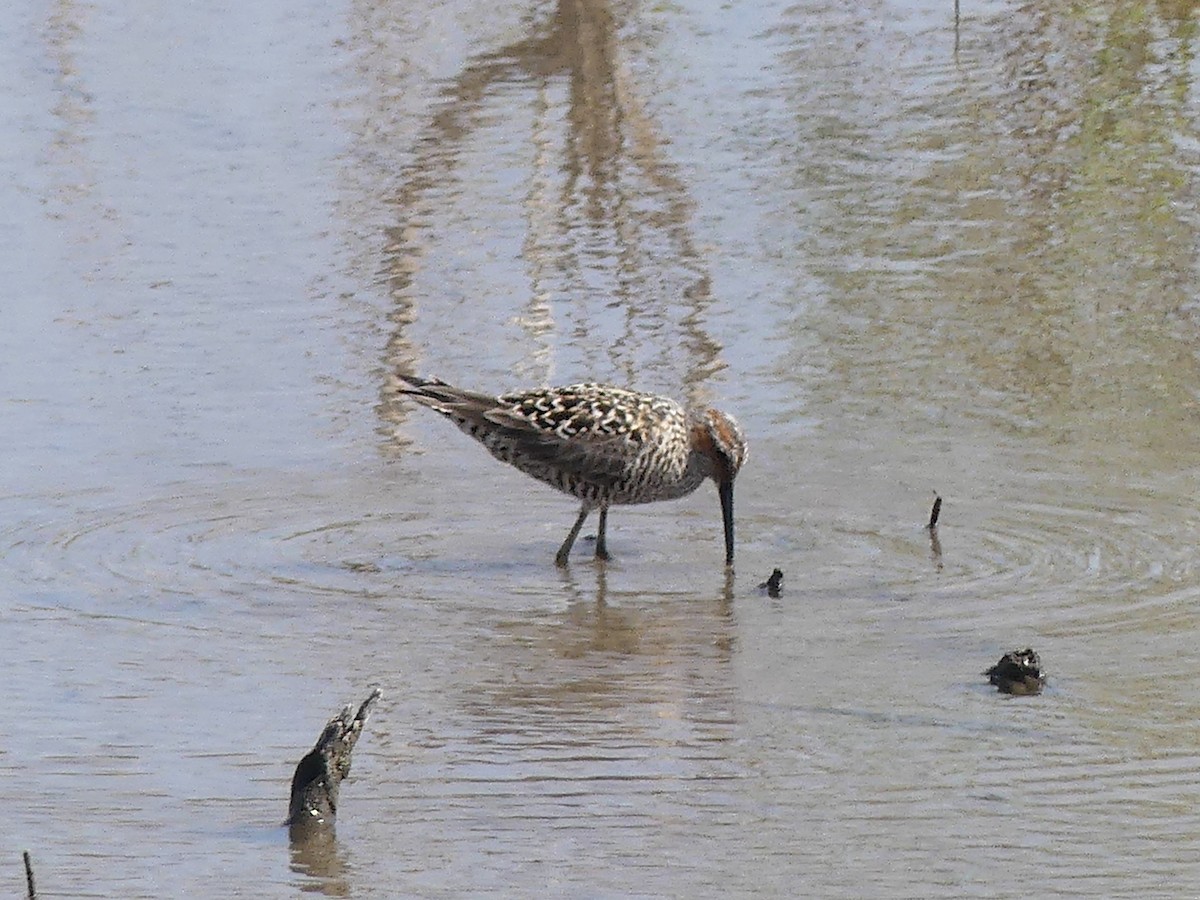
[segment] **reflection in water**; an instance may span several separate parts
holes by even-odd
[[[872,194],[863,198],[856,181],[836,173],[818,188],[834,199],[839,214],[826,218],[818,270],[838,285],[840,336],[828,328],[843,350],[828,392],[871,401],[882,390],[897,396],[920,379],[946,388],[947,400],[969,390],[978,400],[974,413],[1028,435],[1035,428],[1063,442],[1108,454],[1114,442],[1181,450],[1182,423],[1200,424],[1200,408],[1192,386],[1200,376],[1189,290],[1195,261],[1195,224],[1191,201],[1196,161],[1195,118],[1187,98],[1194,27],[1155,19],[1138,3],[1115,8],[1100,29],[1040,4],[1026,4],[1014,19],[1011,10],[971,24],[961,49],[963,67],[952,66],[923,44],[868,60],[877,82],[907,83],[909,71],[925,70],[931,79],[898,91],[882,109],[870,105],[867,82],[851,79],[843,58],[821,46],[805,21],[796,23],[793,78],[807,103],[820,84],[839,92],[836,127],[823,129],[802,154],[817,160],[848,153]],[[912,161],[902,170],[890,164],[897,157]],[[865,323],[845,331],[845,321]]]
[[[98,267],[110,262],[104,246],[113,237],[113,224],[118,218],[116,210],[102,203],[97,190],[97,168],[91,154],[92,128],[95,119],[92,91],[85,66],[80,64],[76,43],[93,11],[71,0],[57,0],[46,24],[44,35],[56,82],[55,105],[52,111],[56,125],[52,140],[45,147],[42,162],[49,164],[53,186],[47,194],[46,214],[61,223],[69,236],[74,264],[86,266],[87,253],[80,248],[91,248],[91,253],[98,253]],[[98,274],[85,268],[82,276],[89,281]]]
[[[290,840],[291,870],[305,879],[299,883],[299,889],[305,893],[316,893],[331,897],[351,897],[351,887],[346,875],[347,864],[345,852],[338,843],[334,827],[308,830],[300,839]]]
[[[582,358],[568,367],[585,375],[679,394],[680,385],[691,404],[703,399],[699,384],[721,367],[718,344],[704,331],[704,313],[711,301],[707,274],[687,226],[691,213],[686,187],[664,156],[655,125],[621,61],[617,38],[619,24],[607,0],[561,0],[545,20],[530,27],[530,36],[470,59],[459,75],[446,83],[417,142],[403,182],[389,202],[401,222],[389,228],[385,259],[393,330],[386,356],[386,369],[419,370],[411,333],[426,286],[414,283],[422,265],[434,264],[451,209],[477,204],[462,168],[495,139],[511,155],[513,144],[495,131],[500,113],[506,122],[525,115],[531,130],[525,193],[518,201],[525,217],[520,249],[529,277],[529,299],[521,309],[493,308],[500,298],[473,297],[454,326],[461,335],[441,331],[431,345],[440,352],[465,339],[470,359],[484,349],[486,323],[506,314],[518,330],[506,338],[520,343],[513,355],[514,380],[503,387],[553,379],[556,354],[577,353]],[[400,417],[395,398],[385,386],[382,415],[392,422]]]
[[[936,571],[942,571],[944,567],[942,546],[937,526],[932,526],[928,528],[930,539],[930,558]]]
[[[1188,302],[1187,283],[1194,266],[1193,222],[1184,202],[1195,157],[1175,137],[1193,131],[1186,104],[1175,86],[1190,75],[1170,61],[1183,46],[1162,46],[1164,70],[1151,50],[1153,22],[1131,6],[1115,8],[1103,32],[1067,41],[1057,17],[1032,16],[1009,53],[1015,75],[1041,87],[1038,106],[1018,105],[1014,97],[997,98],[1002,146],[1017,148],[1018,180],[1011,195],[1013,256],[994,258],[996,271],[1007,272],[991,289],[992,321],[972,357],[991,384],[1008,384],[1023,420],[1044,423],[1075,442],[1109,444],[1116,434],[1124,441],[1178,444],[1176,422],[1198,419],[1192,384],[1199,373],[1193,353],[1174,345],[1177,316]],[[1014,313],[1028,304],[1035,314],[1018,320]],[[1064,57],[1059,46],[1077,48]]]
[[[161,16],[121,18],[122,5],[62,3],[16,5],[1,35],[12,138],[0,190],[12,218],[5,377],[24,385],[2,409],[19,422],[0,526],[6,673],[0,788],[8,834],[37,857],[44,887],[72,896],[269,896],[302,888],[327,894],[694,896],[1192,896],[1200,875],[1195,779],[1200,733],[1197,395],[1195,4],[965,4],[953,35],[950,4],[651,4],[421,4],[352,0],[351,34],[326,9],[227,4],[164,4]],[[310,427],[361,416],[387,339],[390,368],[436,352],[440,373],[496,389],[566,372],[641,381],[674,396],[728,359],[762,451],[741,495],[749,573],[789,572],[778,601],[735,587],[660,540],[604,569],[526,564],[492,503],[454,523],[440,514],[448,479],[394,479],[398,465],[375,466],[378,438]],[[392,684],[404,712],[382,726],[341,843],[291,848],[255,839],[277,820],[288,708],[335,670]],[[130,248],[139,275],[112,270],[114,296],[140,298],[148,273],[209,260],[202,286],[166,307],[90,317],[96,338],[46,309],[97,299],[86,240],[125,241],[114,221],[151,240]],[[350,292],[372,295],[386,227],[388,312],[329,317],[327,304],[271,303],[283,266],[344,273],[341,233],[371,244]],[[1008,648],[1040,651],[1052,680],[1042,696],[1007,703],[978,674]],[[932,486],[956,499],[939,572],[933,536],[917,533]],[[334,238],[296,247],[276,211],[291,196],[306,227]],[[344,102],[354,133],[312,137],[313,112]],[[340,218],[322,205],[340,162],[354,214]],[[162,59],[183,60],[177,93],[146,92]],[[188,424],[180,440],[155,441],[166,405]],[[710,508],[697,501],[690,521],[707,559]],[[335,75],[347,57],[375,66],[349,87]],[[122,350],[133,366],[120,392],[106,378]],[[230,189],[207,207],[190,202],[215,177]],[[310,353],[338,390],[312,390]],[[737,269],[710,295],[706,266]],[[279,381],[290,362],[306,377]]]
[[[1004,712],[1034,730],[1019,753],[999,742],[978,742],[979,765],[968,785],[990,799],[980,809],[964,810],[987,833],[986,822],[1021,821],[1017,856],[968,843],[938,856],[953,870],[1017,863],[1014,879],[1063,885],[1098,872],[1092,891],[1104,893],[1135,869],[1147,885],[1179,863],[1179,846],[1195,847],[1195,828],[1169,838],[1171,795],[1195,757],[1196,677],[1177,658],[1198,627],[1194,511],[1178,489],[1195,490],[1200,335],[1195,314],[1196,215],[1195,14],[1167,4],[1111,4],[1083,19],[1051,5],[1025,3],[988,12],[968,11],[952,41],[935,20],[921,22],[917,40],[901,26],[881,33],[866,9],[822,30],[798,7],[789,33],[790,94],[796,114],[797,179],[787,201],[795,220],[815,217],[818,239],[810,265],[831,285],[829,305],[797,316],[795,334],[820,333],[828,365],[814,391],[809,414],[824,417],[821,449],[849,484],[864,483],[861,506],[871,508],[903,476],[910,492],[953,482],[957,496],[953,554],[945,559],[931,532],[940,608],[905,602],[888,613],[965,644],[991,640],[987,654],[1046,636],[1054,712]],[[891,785],[867,801],[882,810],[904,793]],[[929,598],[927,559],[910,577]],[[1136,837],[1156,829],[1162,853]],[[1062,855],[1064,826],[1073,831],[1071,854]],[[891,851],[902,861],[909,848],[897,837]],[[1090,809],[1086,825],[1077,818],[1075,800]],[[1069,718],[1081,726],[1073,735],[1057,729]],[[1120,805],[1136,794],[1136,813]]]
[[[604,567],[596,567],[594,591],[567,573],[563,574],[566,608],[496,623],[496,637],[481,654],[502,663],[459,701],[478,723],[472,757],[492,773],[489,780],[501,791],[514,782],[545,786],[531,789],[542,815],[556,818],[590,793],[595,814],[608,815],[648,788],[659,792],[684,815],[696,814],[720,798],[689,796],[685,788],[693,781],[728,776],[734,769],[728,746],[737,717],[730,678],[735,624],[727,588],[710,600],[693,597],[643,599],[629,595],[611,596]],[[669,762],[656,751],[657,746],[672,746]]]
[[[622,652],[636,653],[636,644],[626,639],[613,640],[614,635],[632,636],[636,630],[626,626],[628,615],[619,608],[610,607],[607,601],[607,569],[603,564],[592,567],[595,574],[594,594],[588,596],[572,568],[562,568],[558,570],[568,601],[568,619],[573,625],[590,624],[591,637],[584,642],[579,657],[589,650],[613,650],[623,647]],[[716,608],[718,618],[725,620],[730,629],[733,624],[733,597],[735,572],[728,568],[723,571],[721,589],[717,595]],[[722,646],[727,653],[731,648],[733,637],[731,630],[723,630],[713,637],[714,644]]]
[[[624,594],[610,598],[605,565],[559,570],[567,606],[563,609],[499,623],[497,630],[501,644],[517,643],[529,651],[517,672],[505,673],[479,695],[465,699],[470,708],[489,721],[504,722],[515,707],[535,718],[559,719],[566,707],[620,710],[630,703],[665,703],[677,684],[694,682],[684,671],[696,668],[696,687],[707,703],[729,690],[723,668],[729,664],[733,641],[730,575],[715,602],[683,597],[671,609]],[[585,586],[575,571],[594,573],[594,586]]]

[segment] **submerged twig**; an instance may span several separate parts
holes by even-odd
[[[314,747],[297,765],[292,782],[288,821],[294,840],[315,827],[332,826],[336,816],[340,782],[349,775],[351,764],[351,754],[367,720],[370,708],[381,697],[381,691],[376,686],[354,715],[352,706],[348,705],[328,722]]]
[[[758,584],[759,590],[766,590],[769,597],[776,598],[780,597],[783,578],[783,573],[781,569],[775,568],[769,578],[765,582]]]
[[[23,851],[23,857],[27,887],[27,900],[36,900],[37,895],[31,859],[30,851]]]
[[[929,521],[926,527],[930,530],[936,529],[942,505],[942,500],[941,496],[935,493],[935,499],[932,508]]]
[[[936,570],[940,572],[943,568],[942,555],[942,548],[937,527],[943,500],[940,495],[935,492],[935,498],[926,530],[930,533],[930,555]]]

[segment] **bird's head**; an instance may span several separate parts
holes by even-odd
[[[722,508],[726,550],[726,566],[733,566],[734,551],[733,483],[748,454],[748,446],[742,430],[734,418],[716,409],[706,409],[694,418],[692,432],[693,447],[704,459],[708,475],[716,482]]]

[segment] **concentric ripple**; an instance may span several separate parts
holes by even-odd
[[[0,546],[15,579],[31,594],[145,598],[178,605],[227,595],[261,600],[279,592],[364,594],[381,587],[369,578],[385,555],[385,534],[394,543],[403,531],[386,509],[366,501],[360,507],[335,485],[297,491],[295,485],[250,481],[237,484],[186,484],[142,498],[125,499],[98,492],[57,496],[48,505],[44,499],[11,497],[0,504],[8,509],[8,524],[0,534]]]
[[[942,520],[934,534],[916,521],[879,527],[877,517],[871,522],[834,509],[805,511],[804,520],[832,523],[803,533],[810,544],[782,552],[803,554],[805,591],[823,595],[858,594],[896,600],[955,598],[970,602],[972,616],[991,607],[1035,610],[1041,626],[1106,628],[1134,616],[1161,616],[1170,622],[1182,602],[1200,599],[1196,575],[1200,565],[1200,523],[1179,496],[1147,491],[1143,496],[1116,501],[1107,497],[1069,491],[1051,499],[998,501],[995,497],[946,497]],[[795,529],[795,525],[763,523],[767,533]]]

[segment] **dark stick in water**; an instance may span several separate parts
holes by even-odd
[[[27,886],[27,896],[28,900],[36,900],[37,896],[30,853],[24,850],[23,855]]]
[[[379,688],[375,688],[354,715],[352,705],[347,705],[340,713],[329,720],[315,746],[297,765],[292,782],[288,821],[293,841],[303,839],[316,830],[333,825],[336,815],[340,782],[350,773],[351,753],[367,720],[370,708],[381,695]]]
[[[931,530],[935,529],[937,526],[943,499],[939,495],[935,493],[935,499],[927,528]]]

